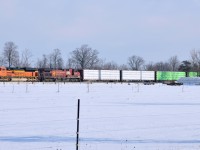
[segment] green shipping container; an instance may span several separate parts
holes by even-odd
[[[189,77],[197,77],[198,75],[198,73],[196,72],[189,72]]]
[[[186,77],[186,73],[184,72],[177,72],[163,71],[157,71],[156,76],[157,81],[163,81],[176,80],[180,79],[182,77]]]

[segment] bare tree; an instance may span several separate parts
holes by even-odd
[[[134,56],[132,56],[128,58],[128,63],[129,67],[133,70],[140,70],[142,66],[143,64],[144,66],[144,62],[145,62],[143,58],[138,56],[132,55]]]
[[[169,62],[170,71],[178,71],[178,66],[179,68],[180,63],[177,56],[173,56],[170,58],[169,59],[168,64]]]
[[[123,64],[118,67],[120,70],[128,70],[128,66],[125,64]]]
[[[153,62],[149,62],[149,63],[145,65],[145,70],[150,71],[154,71],[155,70],[155,66]]]
[[[194,49],[195,50],[193,50],[190,52],[191,56],[191,61],[192,69],[195,71],[200,71],[200,51],[198,51]]]
[[[54,49],[53,53],[51,54],[50,55],[50,62],[51,68],[57,69],[58,68],[63,68],[63,61],[61,53],[62,52],[58,49]]]
[[[6,42],[4,48],[3,55],[5,59],[5,60],[8,64],[8,66],[9,68],[13,66],[18,66],[19,64],[19,54],[17,50],[17,46],[12,42]]]
[[[158,62],[154,65],[155,71],[169,71],[170,69],[169,63],[165,62],[161,62],[163,61],[159,62]]]
[[[105,59],[98,58],[98,62],[91,68],[89,69],[94,69],[101,70],[104,66],[106,62]]]
[[[69,58],[67,59],[66,68],[76,68],[76,66],[74,60],[71,58]]]
[[[111,70],[115,70],[119,68],[118,67],[117,63],[116,63],[112,61],[110,62],[108,62],[104,64],[103,65],[101,69]]]
[[[72,58],[71,58],[75,64],[76,64],[77,68],[84,69],[90,69],[95,68],[99,61],[98,55],[98,51],[96,50],[91,49],[93,48],[88,47],[88,45],[83,45],[79,48],[78,48],[71,53]]]
[[[38,59],[36,67],[37,66],[39,68],[48,68],[49,67],[48,63],[49,63],[48,57],[44,54],[43,53],[42,59]]]
[[[21,63],[21,67],[31,67],[31,60],[30,60],[32,56],[32,53],[28,50],[30,49],[25,49],[22,53],[21,61],[20,65]]]

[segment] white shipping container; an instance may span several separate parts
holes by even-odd
[[[118,70],[100,70],[100,74],[101,80],[120,80],[120,71]]]
[[[143,71],[141,72],[142,76],[142,80],[149,80],[154,81],[155,79],[155,72],[153,71]]]
[[[100,78],[99,74],[99,70],[83,70],[83,80],[99,80],[100,79],[99,76]]]
[[[124,81],[127,80],[125,81],[130,80],[141,80],[141,71],[122,71],[122,80]]]

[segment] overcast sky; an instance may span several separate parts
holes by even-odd
[[[190,51],[195,48],[200,49],[200,0],[0,0],[0,49],[2,52],[5,42],[12,41],[18,46],[18,50],[21,51],[27,48],[31,51],[35,58],[39,58],[44,54],[50,54],[55,48],[59,48],[66,59],[71,51],[83,44],[87,44],[100,52],[100,57],[104,58],[108,61],[114,61],[120,64],[127,63],[127,58],[132,55],[137,55],[143,57],[147,62],[151,61],[155,62],[168,60],[170,56],[178,55],[180,60],[189,59]]]

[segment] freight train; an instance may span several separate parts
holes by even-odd
[[[63,69],[48,69],[42,68],[38,69],[34,68],[22,68],[18,69],[14,68],[10,68],[0,67],[0,81],[41,81],[39,82],[50,81],[98,81],[115,82],[113,81],[122,82],[173,82],[181,78],[182,77],[198,77],[200,76],[200,72],[182,72],[162,71],[141,71],[119,70],[86,70],[88,69],[81,70],[67,69],[69,70]]]

